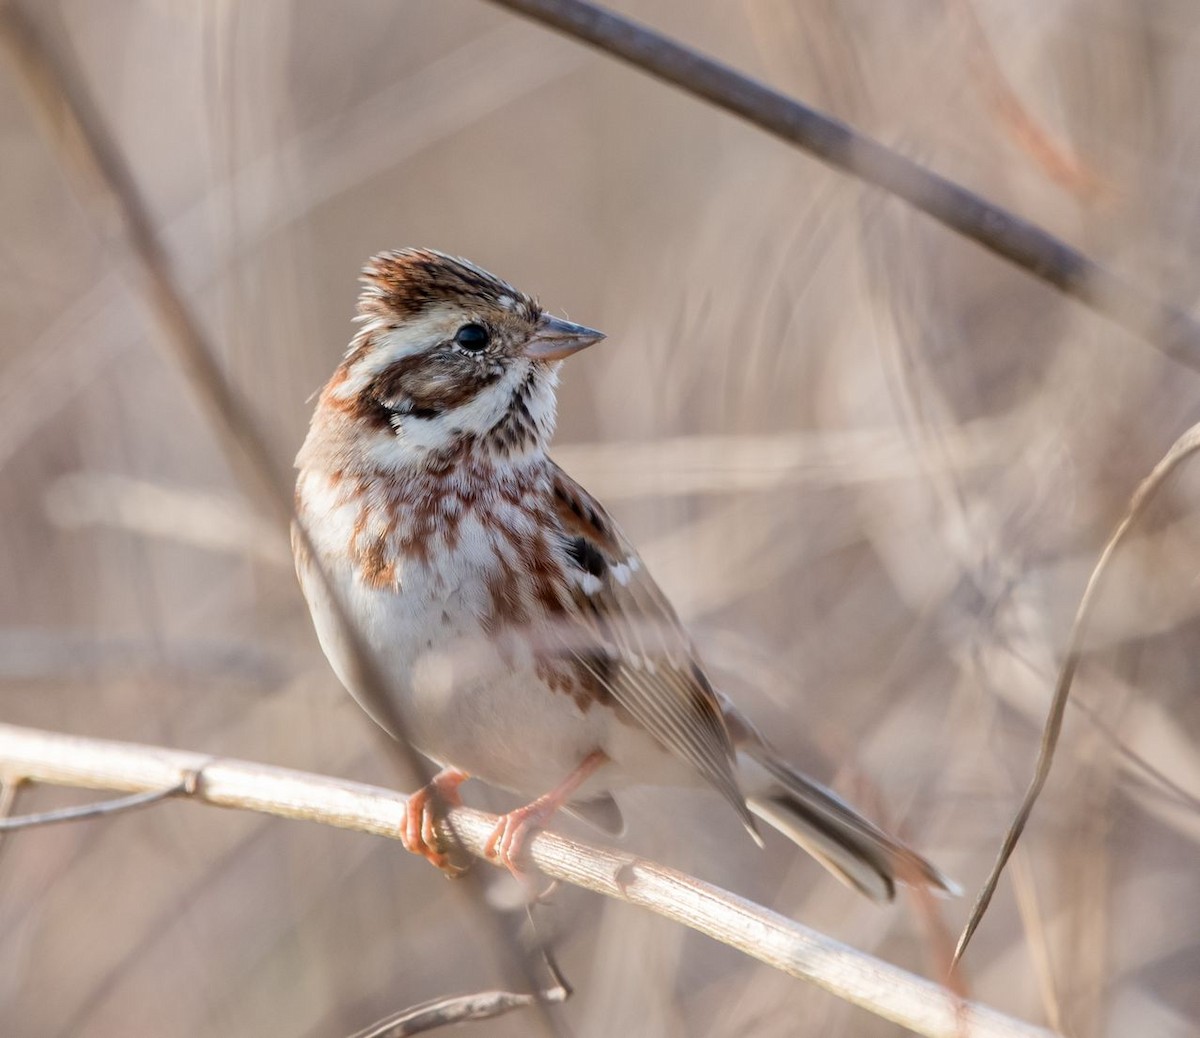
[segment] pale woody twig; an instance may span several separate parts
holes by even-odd
[[[544,831],[530,842],[531,861],[547,875],[647,909],[697,930],[790,975],[817,984],[834,995],[922,1035],[947,1038],[1047,1038],[1050,1032],[974,1003],[962,1001],[938,985],[834,941],[772,911],[679,872],[629,854],[598,848]],[[190,779],[191,799],[218,806],[248,809],[283,817],[304,819],[396,839],[405,810],[402,795],[370,786],[251,763],[213,759],[200,754],[68,736],[0,724],[0,781],[26,780],[130,792],[170,789]],[[494,816],[467,808],[455,808],[450,820],[464,847],[478,857],[497,820]]]

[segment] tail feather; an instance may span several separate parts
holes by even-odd
[[[753,813],[802,847],[841,881],[876,901],[890,901],[894,896],[896,882],[927,887],[948,894],[957,894],[960,889],[929,862],[862,816],[836,794],[779,760],[763,746],[744,747],[739,761],[747,792],[747,803]]]

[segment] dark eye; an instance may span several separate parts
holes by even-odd
[[[459,328],[455,335],[454,340],[457,345],[469,351],[476,352],[483,350],[488,344],[490,337],[488,330],[482,325],[475,323],[468,323]]]

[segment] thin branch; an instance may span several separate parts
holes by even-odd
[[[15,69],[31,110],[64,173],[98,227],[127,255],[126,272],[162,334],[155,341],[185,376],[221,446],[247,491],[276,521],[282,534],[294,520],[291,480],[276,458],[247,398],[225,376],[200,322],[173,279],[169,258],[133,176],[95,107],[89,91],[70,63],[51,46],[17,4],[0,0],[0,48]],[[375,716],[396,736],[395,753],[412,776],[429,777],[427,765],[402,737],[403,722],[387,694],[378,665],[349,620],[340,594],[319,565],[306,528],[296,521],[295,528],[328,592],[344,635],[350,643],[360,685],[372,701]]]
[[[83,820],[122,813],[152,805],[186,791],[182,785],[168,789],[132,794],[127,796],[94,803],[12,817],[0,817],[0,833]]]
[[[935,1038],[1048,1038],[1051,1032],[954,996],[945,988],[839,943],[763,907],[677,871],[640,858],[540,832],[530,843],[530,861],[547,875],[650,910],[703,933],[792,976],[814,983],[836,996],[917,1033]],[[188,798],[216,806],[253,810],[277,816],[307,820],[397,839],[404,813],[404,796],[377,787],[251,763],[215,759],[200,754],[64,735],[0,724],[0,781],[22,780],[125,791],[161,790],[189,782]],[[495,816],[464,807],[451,810],[449,820],[464,847],[479,858],[496,822]]]
[[[430,778],[427,765],[404,736],[404,726],[376,659],[349,618],[341,594],[317,560],[307,528],[294,519],[290,478],[278,462],[246,397],[225,376],[199,320],[175,282],[166,249],[131,172],[93,103],[89,89],[68,60],[59,55],[15,2],[0,0],[0,49],[11,62],[30,107],[54,155],[98,227],[127,253],[126,272],[159,327],[161,346],[184,373],[227,457],[250,492],[286,530],[289,523],[327,590],[337,624],[350,647],[356,685],[372,704],[372,714],[396,738],[388,741],[389,750],[411,777]],[[457,895],[467,899],[490,939],[490,949],[499,970],[508,977],[536,985],[527,961],[507,942],[495,914],[487,908],[482,891],[469,880],[456,886]],[[544,1010],[539,1017],[546,1033],[560,1033],[551,1016]],[[452,844],[458,836],[452,825],[446,837]]]
[[[400,1038],[459,1023],[495,1018],[515,1010],[531,1007],[540,1001],[545,1003],[561,1001],[563,994],[560,989],[551,989],[535,995],[503,991],[488,991],[433,1000],[405,1010],[356,1033],[352,1038]]]
[[[128,260],[123,271],[147,305],[163,334],[154,341],[170,351],[167,359],[180,367],[218,434],[226,454],[259,501],[286,524],[292,515],[287,475],[277,463],[245,397],[225,379],[196,316],[174,284],[169,259],[130,172],[94,108],[90,94],[65,61],[58,59],[16,2],[0,3],[0,49],[11,63],[31,109],[65,174],[109,245],[125,251]]]
[[[666,36],[583,0],[488,0],[592,46],[799,147],[837,169],[847,172],[904,200],[955,231],[1106,316],[1180,362],[1200,371],[1200,325],[1186,312],[1147,293],[1038,226],[910,160],[855,129]]]
[[[431,1000],[389,1016],[354,1034],[351,1038],[400,1038],[460,1023],[493,1018],[540,1003],[562,1003],[571,996],[572,990],[549,949],[543,945],[541,949],[544,963],[552,979],[552,985],[534,994],[499,991],[486,991]],[[530,923],[534,921],[529,909]]]
[[[1022,834],[1051,769],[1073,680],[1084,651],[1083,643],[1094,606],[1098,600],[1110,562],[1122,541],[1176,467],[1200,448],[1200,425],[1195,425],[1180,436],[1135,492],[1124,516],[1110,537],[1090,577],[1078,607],[1042,736],[1035,772],[1005,837],[989,875],[976,899],[955,951],[953,962],[957,965],[988,908],[1002,873]]]

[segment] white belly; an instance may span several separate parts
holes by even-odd
[[[385,682],[389,711],[379,711],[356,676],[353,656],[314,573],[301,578],[321,645],[339,678],[369,714],[388,728],[388,712],[397,711],[405,732],[393,732],[439,763],[458,767],[490,783],[534,796],[560,783],[591,751],[603,747],[614,715],[599,706],[583,712],[571,696],[549,691],[537,678],[531,658],[505,660],[484,635],[477,618],[465,609],[460,595],[436,593],[425,581],[412,580],[400,591],[377,590],[356,582],[345,569],[334,577],[350,613]]]
[[[322,648],[342,682],[376,721],[390,730],[397,714],[404,732],[393,732],[439,763],[454,766],[497,786],[535,796],[554,788],[594,750],[606,752],[612,763],[599,770],[580,791],[584,796],[633,783],[690,785],[699,777],[641,730],[620,719],[612,709],[599,703],[579,703],[573,695],[551,689],[538,676],[531,644],[516,637],[498,643],[488,636],[482,620],[490,608],[486,581],[498,565],[497,546],[480,523],[464,516],[454,548],[431,553],[431,560],[401,560],[385,587],[372,586],[352,565],[346,547],[361,524],[359,507],[344,507],[334,497],[310,529],[315,531],[317,554],[379,669],[388,701],[382,710],[357,676],[354,658],[318,573],[302,561],[297,568]]]

